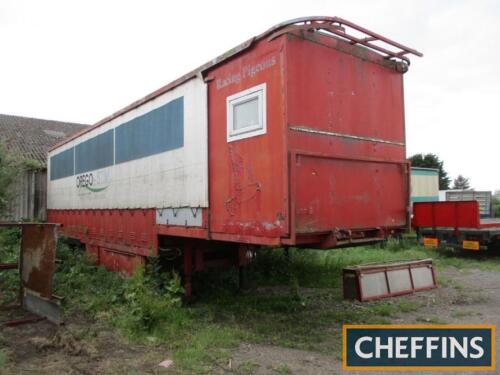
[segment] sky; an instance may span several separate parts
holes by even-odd
[[[500,124],[498,112],[500,107],[500,2],[487,0],[383,1],[330,0],[286,1],[172,1],[56,0],[0,0],[0,113],[31,117],[92,124],[186,73],[275,24],[291,18],[315,15],[338,16],[344,18],[424,53],[424,58],[411,57],[411,67],[404,77],[407,150],[408,156],[418,153],[435,153],[443,160],[445,169],[453,179],[460,173],[469,179],[472,187],[478,190],[500,190]]]

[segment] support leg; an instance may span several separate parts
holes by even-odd
[[[255,248],[247,245],[240,245],[238,249],[238,260],[239,282],[239,289],[247,289],[249,285],[248,284],[248,278],[247,265],[251,262],[255,255]]]

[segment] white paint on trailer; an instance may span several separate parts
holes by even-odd
[[[48,209],[108,209],[182,207],[208,207],[207,98],[207,88],[201,77],[196,77],[178,86],[156,98],[112,120],[49,152],[48,173]],[[50,157],[155,109],[182,96],[184,97],[184,143],[183,147],[89,172],[92,173],[94,192],[84,187],[77,187],[77,175],[50,181]]]
[[[156,210],[156,224],[171,225],[185,226],[196,227],[201,227],[203,223],[202,218],[202,209],[199,207],[175,207],[171,208],[164,208]]]

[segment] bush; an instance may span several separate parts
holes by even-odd
[[[9,154],[6,150],[3,142],[0,142],[0,214],[4,214],[8,212],[10,200],[14,197],[14,193],[12,189],[12,185],[18,175],[19,171],[19,159],[17,156]]]
[[[61,261],[58,267],[55,277],[56,293],[65,297],[65,308],[67,312],[74,312],[81,311],[117,326],[130,337],[139,337],[154,334],[160,338],[167,338],[178,333],[180,329],[190,323],[189,312],[182,308],[182,302],[181,298],[184,292],[179,275],[175,273],[162,272],[157,266],[157,260],[153,258],[146,269],[139,267],[133,277],[127,278],[117,273],[109,272],[102,267],[94,265],[85,253],[78,249],[71,249],[66,243],[61,243],[58,247],[58,257]]]
[[[0,262],[9,263],[13,263],[18,262],[20,242],[20,230],[17,228],[2,228],[0,231]],[[20,283],[18,270],[7,270],[0,272],[0,305],[9,304],[13,303],[18,299]]]
[[[497,217],[498,219],[500,216],[500,196],[494,196],[492,201],[492,205],[493,217]]]
[[[179,294],[182,290],[179,277],[173,277],[166,285],[164,290],[160,290],[152,277],[145,276],[144,268],[140,267],[131,279],[127,280],[125,284],[125,291],[124,295],[127,308],[127,316],[126,320],[128,329],[139,332],[144,330],[151,332],[164,321],[168,321],[172,316],[172,311],[181,307],[181,298]],[[173,289],[174,293],[168,291]]]

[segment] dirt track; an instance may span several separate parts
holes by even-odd
[[[94,323],[76,320],[58,328],[47,322],[42,322],[4,329],[2,333],[1,346],[8,348],[9,363],[6,369],[0,370],[0,374],[107,374],[152,373],[155,365],[162,361],[166,355],[159,350],[149,347],[128,343],[110,330]]]

